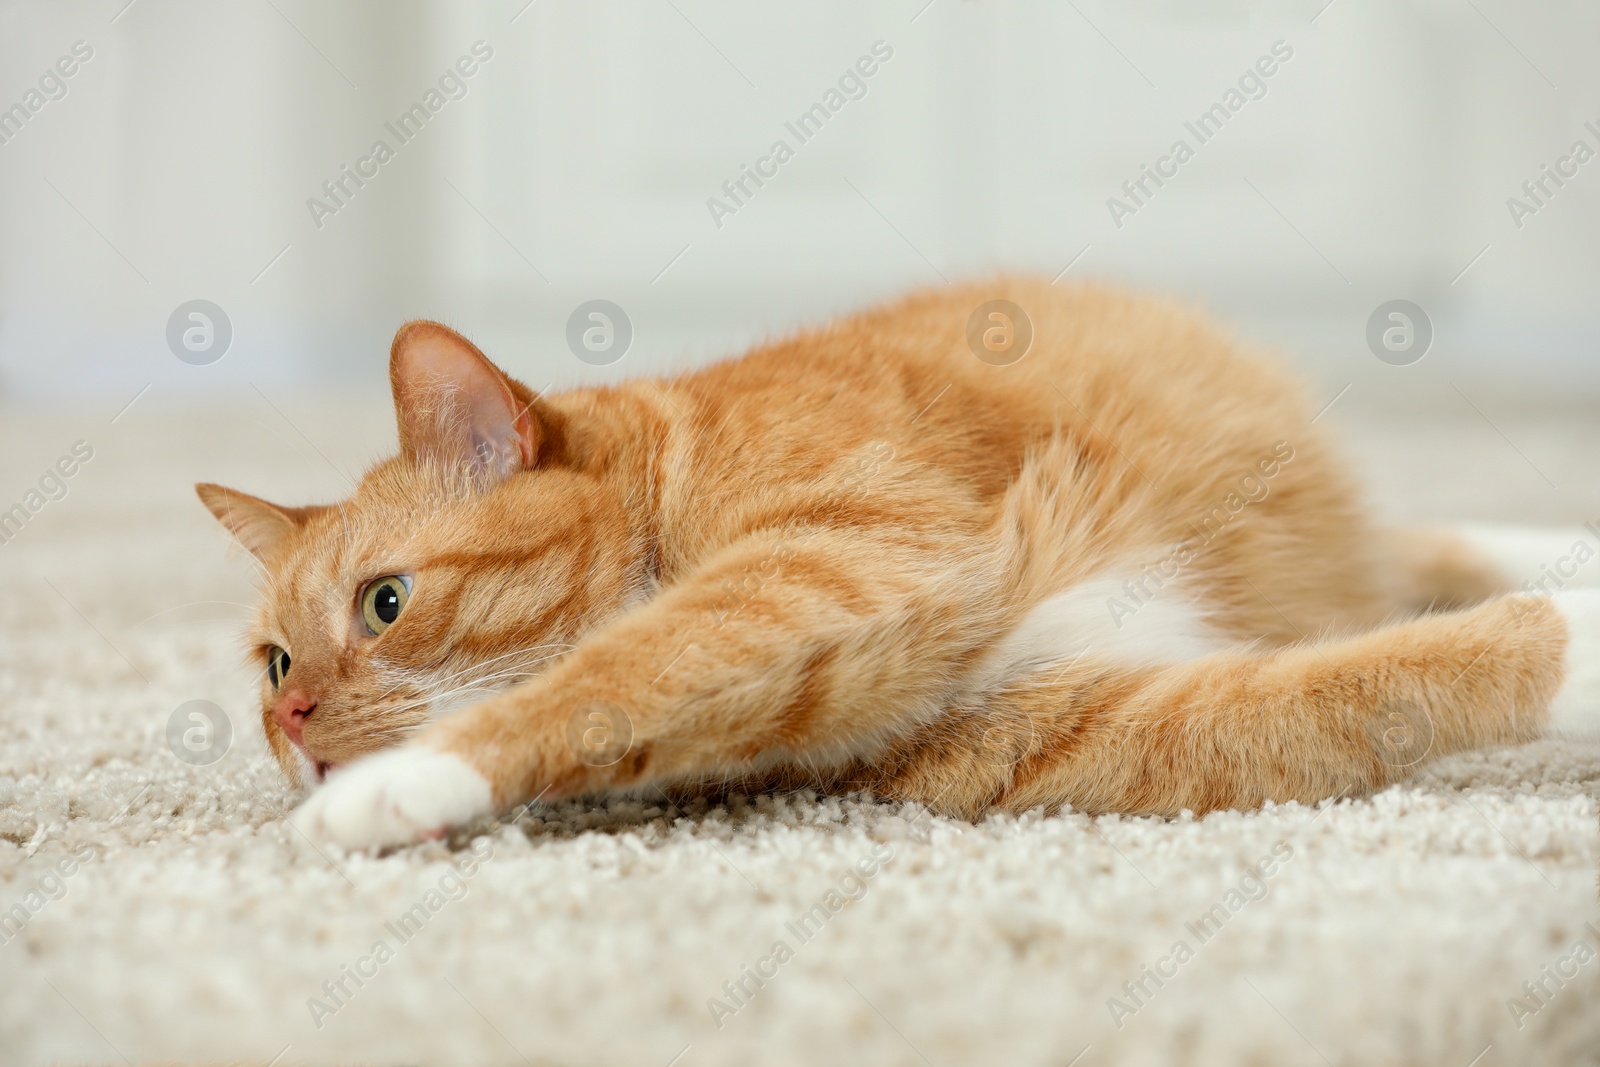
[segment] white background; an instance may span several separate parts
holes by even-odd
[[[95,55],[0,153],[0,406],[82,400],[113,412],[147,384],[153,401],[253,387],[288,404],[308,391],[381,390],[388,337],[403,319],[429,315],[458,326],[534,387],[662,371],[736,351],[751,341],[909,287],[1004,269],[1114,280],[1208,305],[1250,340],[1282,348],[1330,395],[1355,382],[1348,404],[1571,403],[1600,393],[1595,240],[1600,228],[1600,160],[1589,164],[1518,230],[1505,203],[1527,181],[1600,121],[1595,6],[1473,0],[1289,0],[1251,5],[1193,0],[744,4],[696,0],[323,4],[292,0],[105,2],[0,6],[0,106],[10,106],[78,39]],[[344,209],[317,228],[305,201],[372,142],[479,38],[495,57]],[[1295,54],[1156,197],[1118,229],[1105,203],[1279,39]],[[705,201],[765,149],[879,39],[895,55],[746,207],[716,227]],[[600,296],[623,305],[637,330],[632,351],[614,367],[587,368],[566,351],[563,325],[577,303]],[[1421,303],[1438,331],[1432,352],[1413,368],[1380,365],[1363,342],[1369,312],[1392,297]],[[180,364],[163,339],[170,311],[197,296],[226,308],[236,333],[227,357],[208,368]]]

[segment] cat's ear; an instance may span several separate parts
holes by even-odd
[[[265,560],[273,553],[287,535],[297,529],[313,516],[325,510],[324,506],[304,507],[287,507],[276,505],[252,495],[211,483],[198,483],[195,488],[201,501],[242,546],[259,559]]]
[[[561,447],[560,420],[525,386],[504,374],[472,342],[439,323],[420,320],[405,324],[395,335],[391,351],[390,374],[402,452],[409,461],[426,460],[466,472],[492,484],[518,472],[557,460]]]

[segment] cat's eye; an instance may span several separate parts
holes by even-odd
[[[281,647],[273,646],[268,650],[268,658],[267,675],[274,691],[279,689],[290,668],[291,660],[289,653]]]
[[[361,597],[362,618],[370,634],[376,637],[393,624],[407,603],[411,588],[411,579],[400,575],[391,575],[376,579],[367,586]]]

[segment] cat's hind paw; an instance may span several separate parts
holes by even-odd
[[[447,830],[494,809],[489,781],[460,757],[420,746],[409,746],[366,757],[335,773],[290,816],[291,825],[315,844],[334,843],[350,851],[410,843],[440,836]]]

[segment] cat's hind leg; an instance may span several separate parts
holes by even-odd
[[[1545,597],[1509,596],[1457,613],[1429,615],[1353,637],[1275,649],[1226,651],[1170,666],[1131,666],[1091,658],[1035,671],[994,694],[980,707],[957,711],[922,743],[883,767],[881,792],[973,818],[990,808],[1013,811],[1067,805],[1081,811],[1168,815],[1355,795],[1402,779],[1427,760],[1467,750],[1522,743],[1553,735],[1600,735],[1600,591],[1586,590]]]

